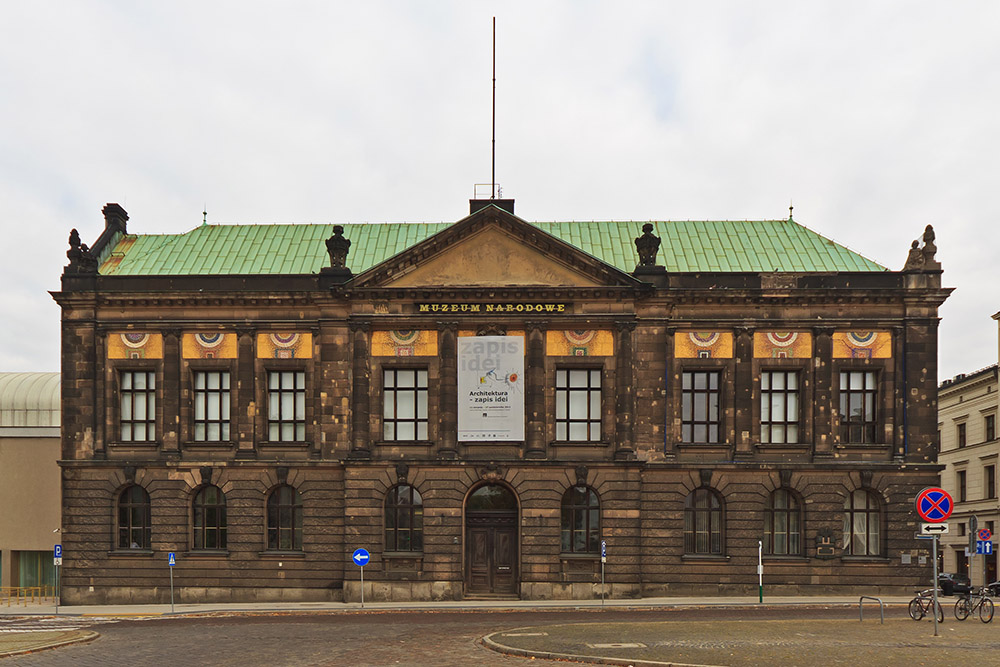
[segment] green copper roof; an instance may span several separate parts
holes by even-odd
[[[203,225],[183,234],[129,235],[120,241],[99,269],[102,275],[193,275],[314,274],[329,263],[324,240],[333,234],[333,224],[253,224],[249,225]],[[790,220],[769,221],[654,221],[654,234],[662,239],[658,260],[670,272],[793,272],[886,271],[884,267]],[[625,272],[633,272],[638,260],[633,240],[640,235],[643,222],[532,222],[536,227]],[[367,223],[344,225],[344,236],[352,241],[346,265],[355,273],[361,273],[455,223]]]

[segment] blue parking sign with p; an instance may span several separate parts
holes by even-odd
[[[54,552],[53,554],[54,558],[61,558],[63,554],[62,553],[62,546],[58,544],[54,546]]]

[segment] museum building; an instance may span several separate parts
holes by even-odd
[[[925,585],[931,575],[926,543],[917,539],[916,493],[937,483],[937,310],[946,298],[931,227],[912,245],[902,271],[889,270],[789,219],[739,222],[529,222],[515,215],[513,199],[472,200],[470,215],[455,223],[203,225],[183,234],[130,234],[125,211],[115,203],[104,207],[105,230],[89,248],[73,229],[61,291],[52,294],[62,308],[62,603],[167,601],[171,570],[179,601],[358,600],[362,588],[354,550],[371,552],[364,573],[365,600],[544,599],[756,593],[760,554],[768,593],[894,591]]]

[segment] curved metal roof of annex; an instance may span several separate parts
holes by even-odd
[[[0,427],[58,427],[60,423],[60,374],[56,372],[0,372]]]

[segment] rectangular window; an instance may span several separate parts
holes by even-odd
[[[871,371],[842,371],[840,375],[840,429],[841,441],[845,443],[876,443],[878,430],[877,393],[876,373]]]
[[[428,371],[424,369],[383,369],[383,436],[385,440],[406,441],[424,441],[428,439]]]
[[[194,375],[194,440],[201,442],[207,441],[214,442],[230,440],[230,375],[228,371],[196,371]]]
[[[797,371],[766,371],[761,373],[761,442],[769,444],[799,443],[799,384]]]
[[[601,369],[556,369],[556,411],[555,420],[557,441],[584,442],[596,442],[601,440],[601,424],[602,396],[601,392],[602,374]]]
[[[995,415],[987,415],[984,420],[985,440],[987,442],[991,442],[996,438],[995,419]]]
[[[985,498],[990,499],[994,499],[997,497],[996,488],[996,467],[993,465],[984,466],[984,486]]]
[[[120,402],[120,437],[122,442],[150,442],[156,439],[155,400],[155,371],[120,371],[120,384],[119,394]]]
[[[959,523],[958,526],[958,532],[959,536],[965,536],[966,534],[966,524],[964,523]]]
[[[957,425],[957,435],[958,447],[961,448],[965,447],[967,443],[967,431],[965,423],[961,423]]]
[[[305,442],[305,371],[273,371],[268,373],[268,440],[275,442]]]
[[[718,443],[720,426],[720,391],[719,387],[721,373],[717,371],[685,371],[682,375],[682,443]]]
[[[958,500],[958,502],[965,502],[967,499],[967,474],[965,470],[957,472]]]

